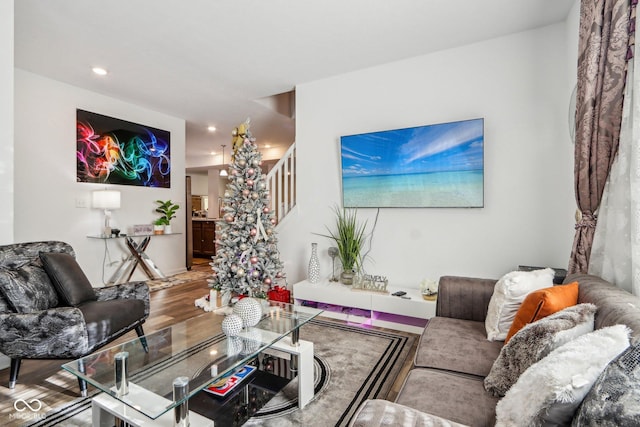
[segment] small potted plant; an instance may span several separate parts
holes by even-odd
[[[154,234],[164,234],[166,222],[164,218],[159,218],[154,221],[153,222],[153,228]]]
[[[348,209],[335,207],[334,210],[336,214],[336,231],[333,231],[327,227],[329,234],[323,236],[334,240],[338,249],[338,258],[341,262],[343,269],[340,277],[342,283],[352,285],[355,274],[360,271],[362,263],[362,258],[361,254],[365,241],[365,237],[366,221],[360,225],[357,219],[357,211]]]
[[[161,217],[154,221],[154,233],[159,234],[165,233],[169,234],[172,232],[170,223],[171,219],[175,218],[175,212],[179,209],[179,205],[175,204],[170,200],[165,201],[159,200],[155,201],[160,205],[154,210],[162,215]]]

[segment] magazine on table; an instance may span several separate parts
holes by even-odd
[[[236,387],[243,380],[256,370],[256,366],[246,365],[244,367],[223,378],[215,383],[212,384],[204,390],[217,396],[224,397]]]

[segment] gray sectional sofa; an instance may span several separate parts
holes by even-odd
[[[409,373],[395,403],[377,400],[365,402],[352,422],[352,426],[443,425],[494,426],[496,417],[496,405],[499,399],[485,391],[483,382],[500,352],[503,341],[488,341],[485,326],[485,318],[496,280],[447,276],[440,279],[436,316],[430,320],[421,337],[414,360],[414,367]],[[591,303],[597,306],[594,325],[595,329],[618,324],[627,325],[631,330],[631,344],[636,344],[640,339],[640,299],[596,276],[580,274],[567,277],[563,283],[579,282],[578,303]],[[424,413],[440,417],[423,421]]]

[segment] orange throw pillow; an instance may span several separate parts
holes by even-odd
[[[505,340],[505,345],[509,339],[527,324],[534,322],[561,310],[577,304],[579,288],[578,282],[574,282],[564,285],[559,285],[534,291],[528,294],[518,310]]]

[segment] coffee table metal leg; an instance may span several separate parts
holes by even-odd
[[[182,403],[174,408],[174,427],[190,427],[189,419],[188,400],[186,400]],[[174,401],[185,399],[189,392],[189,378],[185,376],[174,379],[173,384],[173,397]]]

